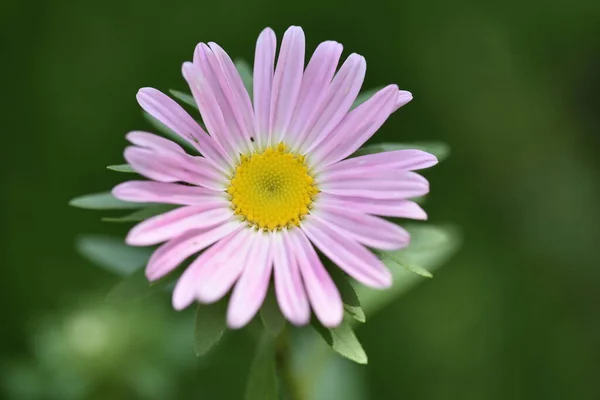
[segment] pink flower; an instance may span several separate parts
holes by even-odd
[[[125,150],[125,158],[134,169],[152,181],[129,181],[115,187],[113,193],[117,198],[128,201],[176,204],[181,207],[141,222],[130,231],[126,240],[129,245],[145,246],[163,243],[149,260],[146,271],[149,281],[158,280],[171,272],[187,258],[201,252],[182,274],[173,292],[173,308],[183,309],[195,301],[210,303],[220,299],[233,288],[227,315],[228,325],[236,329],[247,324],[260,309],[273,275],[275,292],[282,313],[292,324],[303,325],[309,321],[312,309],[324,326],[337,326],[343,318],[343,305],[338,291],[316,252],[315,247],[355,280],[374,288],[388,288],[392,283],[391,273],[369,249],[395,250],[408,246],[409,235],[403,228],[378,216],[426,219],[426,214],[411,198],[426,194],[429,189],[428,181],[413,171],[437,164],[433,155],[417,150],[399,150],[346,159],[361,147],[379,128],[393,112],[412,99],[412,95],[394,85],[387,86],[357,108],[350,110],[361,88],[366,69],[365,58],[351,53],[336,73],[343,46],[333,40],[319,44],[305,69],[305,38],[301,27],[289,27],[284,36],[275,66],[276,38],[272,29],[265,29],[258,38],[255,57],[252,101],[230,57],[215,42],[196,46],[193,62],[183,64],[183,71],[206,127],[206,131],[177,103],[156,89],[142,88],[136,97],[142,108],[194,146],[202,156],[188,155],[178,144],[150,133],[132,132],[126,136],[133,145]]]

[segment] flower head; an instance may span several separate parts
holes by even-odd
[[[272,29],[265,29],[258,38],[254,64],[252,101],[230,57],[215,43],[197,45],[192,62],[183,64],[183,73],[199,109],[206,131],[177,103],[156,89],[142,88],[136,97],[142,108],[192,145],[202,156],[188,154],[176,143],[148,132],[131,132],[126,136],[133,145],[124,151],[129,165],[151,181],[129,181],[114,187],[113,194],[121,200],[173,204],[182,206],[139,223],[128,234],[127,243],[142,246],[163,243],[150,258],[146,271],[149,280],[163,278],[189,257],[201,252],[182,274],[173,293],[174,308],[183,309],[196,300],[207,304],[219,300],[233,288],[227,316],[229,327],[238,328],[248,323],[260,308],[272,278],[280,310],[289,321],[300,326],[309,322],[311,309],[325,326],[337,326],[343,318],[343,305],[339,293],[316,249],[358,282],[378,289],[392,285],[391,273],[369,249],[396,250],[409,244],[409,235],[403,228],[380,217],[426,218],[425,212],[410,199],[428,193],[428,181],[412,171],[436,164],[435,156],[418,150],[399,150],[346,159],[361,147],[397,109],[411,100],[413,95],[391,84],[351,111],[367,70],[364,57],[352,53],[336,72],[343,46],[330,40],[319,44],[305,69],[305,39],[301,27],[290,27],[285,34],[275,63],[276,39]]]

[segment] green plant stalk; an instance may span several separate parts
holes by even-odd
[[[289,400],[309,400],[307,389],[298,378],[294,370],[292,359],[292,351],[288,331],[285,327],[277,338],[277,345],[275,359],[277,371],[286,392]]]

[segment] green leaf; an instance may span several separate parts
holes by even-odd
[[[105,192],[101,193],[90,194],[77,197],[69,201],[69,205],[74,207],[86,209],[99,210],[136,209],[144,207],[148,204],[146,203],[138,203],[122,201],[116,198],[109,192]]]
[[[351,109],[353,109],[357,107],[366,101],[371,97],[377,92],[383,88],[381,87],[377,87],[375,88],[366,90],[359,94],[354,102],[351,107]]]
[[[279,400],[275,364],[275,339],[266,333],[262,338],[258,346],[254,359],[252,363],[247,381],[244,400]]]
[[[368,360],[367,356],[356,336],[348,320],[344,320],[338,327],[331,329],[325,328],[317,322],[313,322],[312,326],[323,338],[331,348],[341,355],[359,364],[367,364]]]
[[[202,356],[209,352],[220,340],[226,328],[226,302],[221,301],[213,304],[199,304],[195,316],[194,339],[194,347],[197,356]]]
[[[157,204],[155,205],[149,205],[142,209],[126,215],[119,217],[108,217],[102,218],[102,221],[109,222],[117,223],[138,222],[174,209],[178,207],[178,206],[162,204]]]
[[[409,271],[421,276],[428,278],[433,278],[433,274],[425,269],[419,265],[415,263],[411,263],[403,260],[403,254],[401,249],[400,251],[390,252],[384,252],[378,251],[379,258],[388,266],[393,265],[397,265]]]
[[[152,249],[128,246],[124,243],[123,239],[105,235],[82,235],[76,238],[76,249],[80,254],[94,263],[111,272],[123,277],[130,275],[139,269],[145,266],[152,253]]]
[[[235,64],[236,68],[242,79],[244,85],[249,94],[249,95],[252,100],[253,92],[253,74],[251,66],[243,59],[236,59]]]
[[[432,271],[444,264],[453,255],[460,245],[460,236],[455,228],[447,226],[438,226],[427,224],[421,225],[409,225],[405,227],[411,233],[411,243],[407,248],[392,253],[392,258],[388,257],[384,259],[384,263],[391,270],[394,280],[393,286],[385,291],[377,291],[360,285],[355,288],[364,310],[370,314],[382,308],[397,298],[423,279],[408,269],[407,265],[414,270],[421,268],[428,271]]]
[[[444,160],[450,155],[450,148],[448,144],[441,142],[433,142],[396,143],[381,143],[365,146],[360,149],[352,155],[352,157],[389,151],[408,149],[416,149],[425,151],[436,156],[439,162]]]
[[[129,173],[137,173],[130,165],[126,164],[121,164],[119,165],[111,165],[106,167],[107,169],[118,172]]]
[[[338,267],[331,267],[329,272],[339,291],[343,302],[346,313],[356,320],[362,323],[366,322],[366,317],[356,293],[347,276],[340,271]]]
[[[192,154],[198,154],[197,150],[187,141],[169,128],[156,119],[148,113],[144,112],[144,116],[157,131],[162,134],[169,139],[179,144]]]
[[[192,95],[182,92],[176,90],[170,89],[169,92],[176,98],[182,102],[192,107],[197,110],[198,106],[195,101]]]
[[[427,199],[427,196],[420,196],[418,197],[412,198],[411,200],[421,205],[425,203]]]
[[[143,300],[148,297],[163,291],[168,282],[164,281],[161,281],[151,284],[146,277],[143,269],[142,269],[135,272],[121,281],[110,290],[106,297],[106,302],[115,305]]]
[[[260,311],[260,316],[266,331],[274,337],[276,337],[281,332],[285,325],[285,320],[279,308],[275,294],[273,289],[273,285],[270,285],[267,295]]]

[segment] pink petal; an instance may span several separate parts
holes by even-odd
[[[208,188],[214,190],[221,191],[225,190],[228,180],[211,162],[204,158],[200,157],[195,158],[184,153],[178,153],[168,150],[153,150],[132,146],[127,148],[124,153],[124,157],[134,170],[144,176],[150,179],[161,182],[184,182]]]
[[[327,225],[340,236],[344,236],[353,239],[366,246],[373,248],[385,250],[397,250],[407,246],[410,240],[410,235],[406,230],[396,224],[387,221],[381,218],[374,216],[357,212],[351,209],[342,210],[337,208],[319,204],[318,209],[311,210],[312,216]]]
[[[139,246],[153,245],[159,243],[169,240],[192,230],[199,229],[207,229],[222,224],[227,221],[232,219],[234,214],[230,207],[222,205],[205,204],[200,206],[189,206],[181,207],[163,214],[152,217],[141,222],[131,229],[126,238],[126,243],[130,245]]]
[[[359,212],[390,217],[407,218],[419,220],[427,220],[427,215],[423,209],[415,202],[407,200],[382,200],[353,197],[342,197],[323,193],[319,195],[318,202],[319,206],[334,207],[344,211],[350,209]]]
[[[175,178],[173,175],[175,168],[172,164],[176,164],[176,160],[173,160],[173,156],[168,153],[162,158],[159,154],[158,157],[152,151],[137,147],[132,146],[125,148],[124,157],[128,164],[138,173],[144,176],[155,181],[166,182],[176,182],[180,179]],[[159,162],[153,162],[158,158]]]
[[[286,229],[281,232],[277,232],[273,234],[272,248],[274,261],[274,276],[276,296],[281,310],[286,319],[294,324],[299,326],[307,324],[310,319],[310,309],[307,296],[302,281],[298,264],[294,255],[296,250],[294,246],[290,244],[289,240],[284,241],[284,237],[288,234]]]
[[[349,156],[361,147],[381,126],[387,119],[392,112],[396,101],[397,93],[398,89],[396,85],[390,85],[378,92],[368,100],[349,113],[339,125],[315,152],[311,157],[311,161],[312,165],[318,165],[322,166],[331,164]]]
[[[172,302],[175,309],[180,310],[185,308],[191,304],[196,296],[199,287],[207,285],[206,278],[211,276],[206,272],[213,273],[218,273],[223,270],[227,272],[234,270],[238,271],[233,278],[229,286],[224,289],[219,296],[211,301],[215,301],[222,297],[231,286],[241,270],[242,264],[239,259],[235,260],[236,252],[247,236],[248,230],[240,228],[227,236],[221,239],[211,247],[203,252],[184,272],[179,279],[173,293]]]
[[[342,44],[332,41],[327,41],[320,44],[315,51],[309,62],[302,79],[302,83],[295,112],[289,127],[286,140],[294,150],[304,141],[309,127],[314,123],[326,95],[340,58],[343,48]]]
[[[337,233],[327,225],[310,215],[305,217],[301,228],[311,241],[330,259],[353,278],[367,286],[381,289],[390,287],[392,283],[392,276],[390,272],[376,256],[357,242]]]
[[[221,146],[208,136],[200,126],[180,105],[163,93],[153,88],[143,88],[138,91],[137,98],[138,102],[143,109],[170,129],[185,139],[195,147],[199,152],[212,161],[218,166],[222,168],[230,162]]]
[[[126,134],[126,139],[132,143],[140,147],[156,150],[165,150],[177,153],[186,154],[185,150],[180,146],[174,142],[170,140],[160,136],[151,133],[140,131],[133,131]]]
[[[336,327],[342,322],[343,316],[343,305],[340,294],[329,274],[325,269],[312,245],[300,229],[291,229],[288,235],[284,235],[284,242],[288,249],[293,249],[295,255],[301,272],[305,287],[313,309],[317,317],[325,327]]]
[[[225,70],[225,58],[229,58],[222,49],[218,56],[210,47],[203,43],[199,43],[196,49],[194,56],[194,64],[200,69],[205,86],[210,86],[209,92],[213,94],[216,101],[215,107],[219,109],[223,118],[222,122],[224,127],[224,132],[211,132],[213,136],[217,134],[221,135],[227,142],[234,153],[246,153],[253,147],[250,141],[250,133],[247,129],[241,109],[245,104],[241,98],[239,104],[235,94],[232,89],[232,82]],[[235,73],[241,81],[239,75],[236,70]],[[251,110],[246,110],[247,114]],[[203,90],[207,90],[204,86]]]
[[[247,265],[249,250],[252,246],[255,235],[252,229],[249,228],[241,230],[236,238],[236,242],[227,248],[219,251],[219,255],[202,267],[199,276],[198,283],[195,290],[198,300],[204,303],[212,303],[222,298],[231,288],[240,275],[245,265]]]
[[[179,145],[165,138],[150,133],[135,131],[127,134],[126,138],[132,143],[138,146],[131,155],[136,160],[130,160],[126,152],[125,157],[136,171],[152,179],[167,182],[173,182],[182,181],[207,187],[216,190],[224,190],[228,177],[206,158],[188,155]]]
[[[203,266],[210,262],[222,253],[226,249],[230,248],[232,243],[241,230],[237,230],[222,238],[210,247],[204,251],[195,259],[193,263],[188,266],[178,280],[173,292],[172,301],[173,308],[177,310],[181,310],[188,307],[194,301],[196,288],[201,282],[199,279],[199,274]]]
[[[254,115],[249,94],[245,87],[241,77],[231,59],[223,49],[215,43],[210,42],[209,45],[217,57],[227,79],[227,83],[230,89],[235,102],[235,107],[239,113],[238,118],[240,118],[239,122],[242,129],[249,139],[255,133],[254,122]]]
[[[215,190],[225,190],[229,183],[229,177],[225,175],[220,171],[214,168],[206,158],[202,157],[191,156],[188,160],[192,169],[187,171],[196,177],[198,183],[195,184]],[[188,182],[193,184],[195,182]]]
[[[271,239],[268,233],[256,232],[259,237],[255,238],[252,248],[249,251],[248,258],[252,264],[246,265],[233,291],[229,304],[227,315],[228,326],[233,329],[237,329],[242,327],[250,321],[258,311],[264,300],[269,285],[273,261],[271,250]]]
[[[366,63],[365,58],[357,54],[351,54],[344,63],[334,78],[328,89],[328,92],[322,104],[320,113],[315,122],[309,130],[305,140],[300,147],[302,153],[305,154],[318,146],[340,122],[350,109],[359,92],[363,82],[366,71]]]
[[[238,221],[231,221],[226,223],[202,230],[198,229],[188,232],[160,246],[153,254],[150,259],[146,268],[146,276],[151,281],[158,280],[172,271],[188,257],[200,251],[244,226]]]
[[[401,172],[392,171],[392,173],[378,179],[369,179],[361,177],[349,177],[338,180],[332,180],[328,182],[318,182],[319,188],[322,192],[335,195],[342,196],[360,197],[374,199],[408,199],[424,195],[429,192],[429,185],[426,179],[415,173],[400,171]]]
[[[223,192],[218,192],[210,189],[184,185],[173,183],[167,183],[147,181],[127,181],[116,186],[111,192],[115,197],[124,201],[137,202],[143,202],[188,205],[194,205],[217,204],[226,206],[228,204],[227,195]]]
[[[204,68],[200,69],[200,58],[197,54],[204,54],[198,48],[202,48],[203,43],[198,46],[194,57],[197,61],[194,63],[187,62],[183,64],[182,73],[189,86],[193,96],[199,108],[203,120],[212,138],[222,146],[226,151],[230,159],[236,162],[239,158],[239,153],[235,138],[231,134],[217,96],[215,92],[215,78],[211,75],[206,75],[208,69],[207,62],[203,62]]]
[[[356,157],[340,161],[324,168],[319,174],[323,181],[338,177],[342,177],[350,175],[358,175],[366,173],[372,170],[384,171],[386,169],[392,170],[393,169],[410,171],[428,168],[438,163],[437,158],[431,154],[420,150],[412,149],[400,150],[390,151]]]
[[[284,137],[294,112],[301,85],[304,66],[305,46],[305,40],[304,33],[300,27],[292,26],[285,33],[282,42],[274,77],[271,97],[270,144],[275,145],[279,143]]]
[[[261,33],[257,41],[253,74],[253,91],[255,116],[256,144],[259,149],[264,149],[267,145],[269,130],[271,110],[271,96],[275,55],[276,49],[276,39],[275,34],[272,29],[266,28]]]
[[[409,102],[413,99],[412,93],[411,93],[407,91],[399,90],[397,99],[393,111],[395,111]]]

